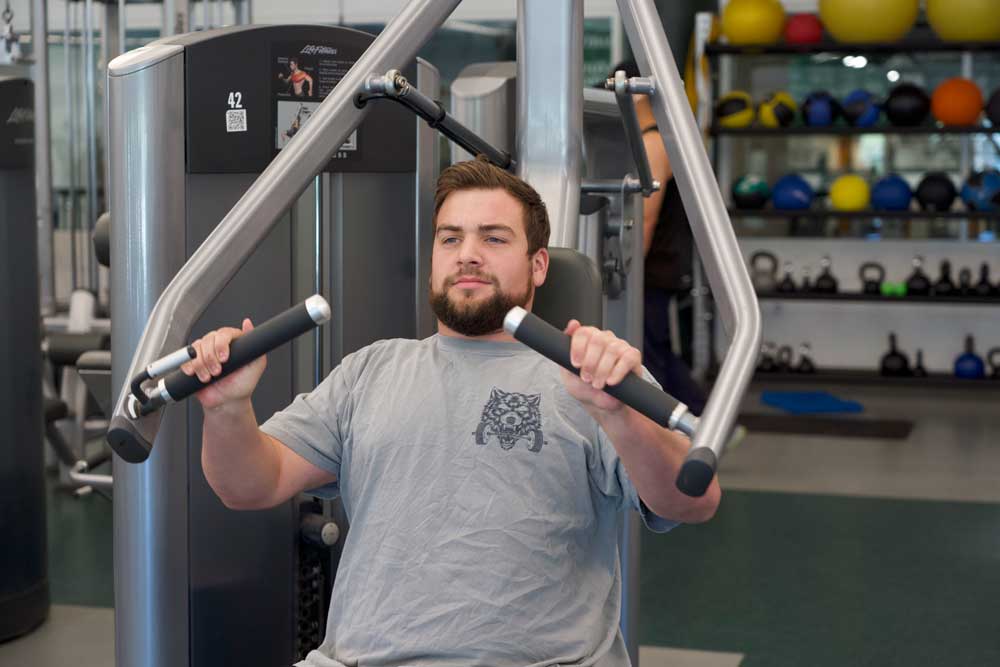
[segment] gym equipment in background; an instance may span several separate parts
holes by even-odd
[[[923,257],[919,256],[915,256],[912,261],[913,270],[906,282],[907,294],[915,296],[927,296],[931,294],[932,288],[930,277],[923,271]]]
[[[988,262],[982,262],[980,269],[980,276],[975,288],[975,295],[981,297],[989,297],[997,295],[997,290],[993,285],[990,278],[990,266]]]
[[[857,174],[846,174],[837,178],[830,187],[830,200],[832,208],[839,211],[860,211],[866,209],[871,201],[871,190],[866,180]]]
[[[926,120],[930,112],[931,102],[925,91],[920,87],[910,83],[901,83],[892,89],[884,104],[884,112],[892,125],[902,127],[909,127],[922,125]]]
[[[785,22],[784,8],[779,0],[729,0],[722,13],[721,24],[722,33],[731,45],[766,45],[776,43],[781,36]]]
[[[880,364],[880,371],[881,375],[891,377],[906,377],[911,375],[911,371],[908,358],[897,347],[897,338],[895,333],[890,333],[888,338],[890,350],[882,357]]]
[[[789,16],[785,24],[784,35],[785,42],[789,44],[802,45],[813,44],[823,41],[823,24],[815,14],[802,13]]]
[[[777,369],[775,358],[776,348],[776,343],[769,341],[765,341],[761,347],[761,351],[756,371],[766,373],[775,372]]]
[[[906,282],[898,282],[884,281],[880,286],[880,291],[882,296],[892,298],[901,298],[907,295]]]
[[[859,89],[851,92],[845,97],[841,106],[844,116],[851,125],[858,127],[872,127],[878,122],[881,112],[881,106],[873,94],[865,90]]]
[[[1000,4],[995,0],[926,0],[926,19],[936,34],[944,41],[993,41],[1000,40]]]
[[[933,283],[932,292],[935,296],[950,296],[954,295],[956,288],[955,284],[952,279],[951,273],[952,267],[949,260],[942,260],[940,266],[940,274],[938,280]]]
[[[772,189],[772,202],[775,209],[782,210],[806,210],[811,207],[815,194],[812,188],[804,178],[796,174],[788,174],[779,179]]]
[[[803,266],[802,270],[803,276],[802,281],[800,285],[800,291],[804,293],[808,293],[813,291],[813,287],[811,279],[811,271],[809,266]]]
[[[754,122],[756,115],[751,96],[743,91],[731,91],[720,98],[715,107],[715,117],[717,125],[728,129],[736,129],[748,127]]]
[[[998,88],[990,97],[985,106],[985,112],[993,127],[1000,127],[1000,88]]]
[[[923,362],[923,352],[921,348],[916,351],[916,360],[911,374],[915,377],[927,377],[928,373]]]
[[[962,199],[971,210],[988,212],[1000,210],[1000,171],[992,169],[973,173],[962,186],[961,193]]]
[[[912,197],[912,191],[908,183],[900,176],[893,174],[885,177],[876,182],[872,190],[871,198],[873,209],[887,211],[905,211],[909,209]]]
[[[959,271],[957,291],[960,296],[964,296],[966,297],[975,295],[972,283],[972,271],[968,267],[964,267]]]
[[[0,464],[2,545],[0,549],[0,642],[30,632],[47,618],[50,604],[47,553],[43,426],[43,397],[38,238],[36,220],[34,83],[26,78],[0,76],[0,257],[0,315],[5,329],[0,337],[0,361],[3,377],[0,381],[0,418],[8,435],[0,439]]]
[[[950,177],[943,172],[930,172],[923,177],[916,189],[915,196],[922,210],[932,212],[944,212],[949,211],[958,195],[958,191]]]
[[[848,43],[865,43],[894,42],[904,37],[912,28],[917,18],[919,10],[919,0],[820,0],[819,7],[820,16],[827,31],[838,41]]]
[[[942,82],[934,91],[931,98],[931,107],[932,115],[945,126],[969,126],[978,123],[984,104],[983,96],[978,86],[971,80],[961,77],[953,77]]]
[[[787,127],[793,124],[799,109],[795,99],[788,93],[784,91],[778,91],[768,95],[765,100],[760,103],[757,111],[758,119],[763,126],[770,128]]]
[[[830,256],[826,255],[821,258],[821,272],[817,277],[811,290],[817,293],[832,294],[838,292],[838,281],[833,275],[831,269],[832,262]]]
[[[751,279],[756,292],[761,293],[773,292],[777,286],[778,258],[772,253],[765,250],[760,250],[752,253],[749,264]]]
[[[801,115],[806,125],[814,127],[827,127],[833,125],[842,113],[839,104],[831,94],[825,91],[815,91],[807,96],[801,107]]]
[[[886,273],[884,267],[877,262],[870,261],[862,264],[859,268],[859,276],[862,282],[862,293],[872,295],[877,295],[881,293],[881,285],[885,278]]]
[[[995,347],[987,351],[986,358],[992,371],[990,377],[993,379],[1000,379],[1000,347]]]
[[[740,209],[755,210],[763,209],[770,197],[770,188],[764,180],[751,173],[743,176],[733,183],[731,191],[734,204]]]
[[[778,291],[782,293],[792,293],[798,291],[792,273],[792,264],[789,262],[785,262],[784,267],[784,275],[778,286]]]
[[[788,345],[784,345],[779,347],[775,356],[776,371],[779,372],[787,373],[791,371],[794,354],[792,347]]]
[[[817,369],[815,364],[811,356],[811,347],[809,343],[804,342],[799,345],[799,360],[795,367],[795,372],[803,374],[811,374],[816,373]]]
[[[965,339],[964,348],[964,352],[957,357],[954,363],[954,375],[959,378],[968,379],[979,379],[985,377],[985,365],[984,360],[975,353],[975,343],[973,335],[967,335]]]

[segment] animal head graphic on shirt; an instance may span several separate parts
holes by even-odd
[[[540,394],[524,394],[504,391],[494,387],[483,410],[480,422],[475,433],[476,445],[486,445],[491,437],[496,437],[502,449],[510,451],[519,440],[525,440],[529,451],[534,452],[540,451],[544,442],[541,423]]]

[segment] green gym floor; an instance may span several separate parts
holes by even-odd
[[[866,417],[889,416],[914,420],[914,429],[907,439],[893,440],[753,433],[723,461],[720,478],[726,491],[717,518],[701,526],[683,526],[665,535],[643,534],[640,633],[645,667],[917,666],[980,667],[1000,665],[1000,447],[994,434],[1000,433],[999,391],[951,390],[933,395],[917,390],[844,387],[828,388],[839,396],[863,402]],[[113,661],[112,628],[111,505],[101,497],[74,498],[52,491],[49,496],[50,573],[54,610],[49,622],[33,635],[0,646],[0,665],[110,667]],[[746,409],[762,413],[756,395],[750,395]]]

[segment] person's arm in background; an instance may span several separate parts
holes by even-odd
[[[644,131],[642,137],[653,180],[659,181],[661,185],[660,189],[644,200],[643,233],[644,255],[648,255],[668,183],[672,176],[672,169],[648,101],[644,96],[634,96],[636,103],[636,111],[640,126]]]

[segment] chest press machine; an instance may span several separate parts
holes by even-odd
[[[118,388],[108,439],[115,452],[116,655],[120,663],[156,667],[218,664],[218,646],[225,646],[228,663],[271,665],[292,661],[296,606],[279,582],[293,573],[289,555],[295,508],[286,508],[226,522],[239,537],[219,536],[217,511],[204,504],[204,481],[197,481],[197,452],[177,445],[199,440],[200,423],[187,411],[136,410],[132,381],[153,363],[186,346],[196,325],[206,330],[247,314],[247,304],[231,297],[248,292],[264,314],[289,306],[295,283],[294,268],[278,271],[294,241],[280,225],[310,183],[329,197],[322,214],[337,219],[330,250],[317,250],[317,260],[338,269],[317,286],[332,297],[334,325],[315,361],[327,368],[348,352],[379,337],[432,333],[426,295],[436,138],[432,128],[408,115],[404,106],[468,150],[485,153],[534,185],[547,205],[552,228],[551,245],[571,252],[571,265],[586,255],[605,293],[622,289],[632,299],[619,316],[610,299],[603,306],[610,326],[635,344],[641,329],[641,232],[639,200],[654,189],[642,156],[635,152],[638,174],[586,179],[582,66],[583,0],[519,0],[516,149],[506,155],[427,101],[437,88],[436,72],[415,54],[450,15],[460,0],[414,0],[375,38],[350,38],[344,29],[299,27],[230,29],[164,40],[116,59],[109,67],[109,133],[113,232],[112,308],[117,326],[112,365],[113,385]],[[643,78],[610,80],[633,152],[638,144],[630,94],[649,95],[706,273],[731,343],[700,423],[670,407],[666,421],[692,436],[693,445],[677,486],[697,496],[710,484],[756,362],[760,333],[759,309],[729,219],[652,0],[619,0],[623,22]],[[247,70],[260,50],[271,68],[279,51],[313,45],[330,49],[342,43],[336,83],[275,157],[272,145],[260,155],[206,155],[196,133],[224,122],[212,116],[216,97],[229,93],[224,123],[227,133],[255,132],[252,99],[236,100],[231,80],[197,84],[194,72],[210,74],[223,57],[247,56]],[[399,218],[417,220],[402,236],[398,272],[406,288],[361,285],[364,267],[350,264],[380,232],[399,234]],[[623,538],[624,628],[633,663],[637,663],[635,614],[638,577],[634,522]],[[581,213],[601,215],[600,194],[618,195],[619,255],[608,265],[607,246],[581,223]],[[272,365],[278,395],[260,398],[261,411],[283,407],[293,396],[295,359],[288,354]],[[277,607],[289,613],[269,639],[244,627],[262,609],[273,617]],[[233,551],[232,544],[267,545],[241,565],[221,561],[207,550]],[[376,314],[359,331],[336,324],[362,306],[368,311],[405,312],[404,319]],[[354,236],[349,219],[382,220],[368,235]],[[205,167],[226,158],[262,163],[252,169]],[[360,163],[339,169],[335,162],[353,142]],[[279,98],[263,125],[276,135],[282,107]],[[269,578],[258,591],[246,591],[261,575],[241,575],[264,565]],[[538,302],[560,302],[557,275]],[[372,128],[406,128],[390,139],[373,137]],[[383,142],[380,150],[362,154],[368,140]],[[360,293],[363,304],[351,302],[351,291]],[[253,32],[257,42],[239,41]]]

